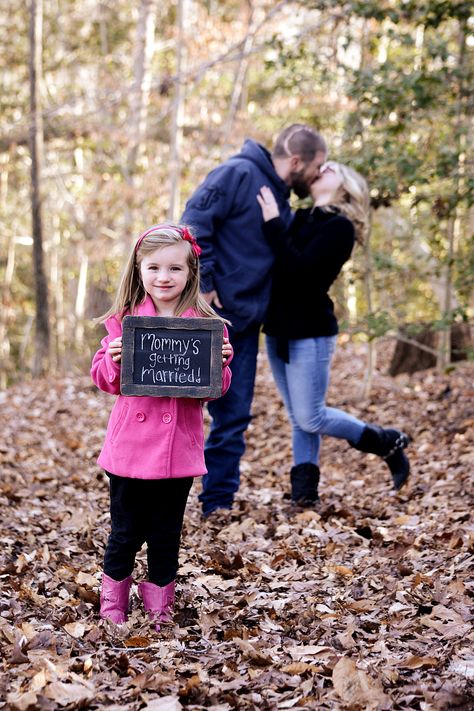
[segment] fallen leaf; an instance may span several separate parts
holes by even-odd
[[[150,646],[150,639],[146,637],[142,636],[132,636],[124,641],[124,646],[129,647],[135,647],[139,648],[143,647],[144,648]]]
[[[233,641],[240,649],[246,658],[251,660],[255,664],[259,666],[266,666],[272,664],[272,659],[255,648],[253,645],[246,641],[236,637]]]
[[[348,577],[353,576],[354,573],[352,569],[346,567],[341,565],[330,565],[329,567],[328,565],[328,570],[342,576]]]
[[[92,588],[97,588],[98,584],[97,578],[92,575],[85,573],[81,571],[76,575],[75,581],[80,585],[85,585]]]
[[[34,675],[30,682],[31,691],[37,692],[42,690],[50,680],[47,675],[44,669]]]
[[[439,665],[439,660],[433,657],[427,657],[411,656],[403,661],[396,663],[396,666],[400,668],[415,669],[423,667],[431,667]]]
[[[62,706],[73,704],[81,704],[95,699],[95,691],[93,686],[86,685],[74,682],[68,683],[60,681],[56,681],[47,686],[43,693],[47,697]]]
[[[24,693],[9,693],[6,698],[10,711],[35,711],[37,708],[37,694],[33,691],[29,691]]]
[[[294,659],[310,661],[312,659],[316,657],[326,656],[330,655],[331,656],[335,654],[335,650],[331,647],[327,646],[310,645],[302,646],[289,647],[284,650]]]
[[[332,672],[332,678],[334,689],[345,704],[362,708],[366,711],[370,711],[383,708],[391,705],[389,697],[384,693],[382,685],[379,680],[374,680],[363,671],[357,669],[355,662],[351,659],[343,656],[337,663]]]
[[[455,673],[468,679],[474,679],[474,658],[471,658],[465,659],[456,659],[451,662],[449,666],[449,671]]]
[[[142,708],[142,711],[181,711],[182,705],[177,697],[171,696],[165,696],[158,699],[153,700],[148,702],[146,706]]]
[[[25,635],[22,635],[15,640],[15,641],[11,655],[8,661],[10,665],[28,663],[29,659],[24,650],[26,649],[27,645],[27,639]]]
[[[72,623],[68,623],[64,625],[64,630],[71,636],[76,639],[82,638],[85,633],[86,629],[85,623],[79,622],[74,622]]]

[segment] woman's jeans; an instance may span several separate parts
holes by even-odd
[[[193,480],[193,477],[147,480],[117,476],[106,472],[110,483],[110,498],[111,530],[104,557],[104,573],[119,582],[132,574],[136,554],[146,541],[147,547],[148,577],[149,581],[162,587],[174,580],[177,572],[181,532],[186,504]]]
[[[292,427],[294,465],[308,462],[319,464],[320,435],[326,435],[358,443],[366,424],[339,409],[327,407],[325,403],[329,380],[330,366],[336,343],[336,336],[289,340],[289,364],[277,355],[276,338],[267,336],[266,340],[268,356],[275,381],[285,404]]]

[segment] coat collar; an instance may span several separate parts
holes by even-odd
[[[153,302],[150,296],[147,293],[145,300],[136,307],[134,315],[143,316],[156,316],[156,310]]]
[[[145,300],[140,304],[137,307],[134,315],[145,316],[157,316],[155,307],[152,298],[147,294]],[[192,308],[188,308],[180,317],[194,317],[198,316],[196,310]]]

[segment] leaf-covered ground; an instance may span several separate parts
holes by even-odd
[[[365,366],[364,347],[349,345],[338,348],[329,401],[373,422],[403,427],[415,440],[409,450],[413,471],[409,485],[398,496],[391,491],[388,471],[380,459],[354,451],[345,442],[324,439],[322,455],[321,505],[316,510],[297,510],[289,504],[288,472],[291,465],[289,429],[263,355],[260,359],[254,411],[237,503],[231,514],[203,523],[197,500],[200,484],[195,482],[185,522],[175,622],[159,636],[149,627],[134,591],[128,627],[115,631],[98,620],[98,592],[102,555],[108,529],[107,484],[96,463],[112,398],[97,391],[86,377],[54,379],[16,386],[0,395],[1,445],[0,645],[2,658],[0,709],[89,709],[171,711],[178,709],[421,709],[474,709],[474,528],[471,514],[474,460],[474,364],[461,364],[447,376],[430,371],[391,379],[383,375],[389,347],[382,347],[370,401],[356,401]],[[144,556],[140,553],[135,579],[144,577]]]

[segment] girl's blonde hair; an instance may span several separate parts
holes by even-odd
[[[348,218],[354,224],[356,241],[362,245],[368,233],[369,225],[369,212],[370,204],[368,184],[363,176],[353,169],[346,165],[332,161],[328,161],[326,165],[337,167],[342,177],[342,184],[337,190],[335,198],[331,200],[331,205],[324,208],[328,211],[335,208]]]
[[[204,299],[200,292],[200,285],[198,248],[189,228],[183,225],[168,224],[164,225],[159,224],[147,230],[139,237],[132,250],[123,271],[117,293],[114,302],[108,311],[94,320],[101,323],[114,314],[120,320],[128,313],[133,315],[138,305],[144,302],[147,294],[144,288],[140,274],[140,265],[144,257],[152,253],[157,249],[177,244],[185,244],[187,249],[187,263],[189,270],[188,280],[179,300],[175,316],[179,316],[192,307],[200,316],[218,318],[224,321]]]

